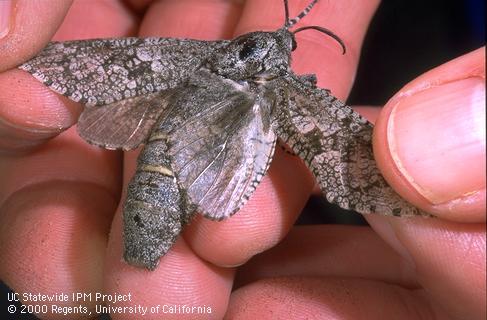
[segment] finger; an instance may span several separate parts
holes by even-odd
[[[18,0],[18,1],[7,0],[0,2],[0,72],[14,67],[32,57],[47,44],[61,23],[72,2],[73,1],[55,0],[47,2],[45,1]]]
[[[276,277],[297,276],[359,278],[380,281],[398,285],[409,288],[419,288],[415,273],[409,264],[369,227],[330,225],[295,226],[281,243],[275,247],[261,254],[254,257],[247,263],[238,269],[234,287],[239,287],[263,279]]]
[[[76,121],[81,111],[81,106],[54,92],[27,73],[19,70],[11,70],[0,74],[0,151],[14,153],[25,152],[33,149],[73,125]],[[78,1],[73,4],[60,28],[56,33],[55,40],[70,40],[77,39],[127,35],[135,29],[135,17],[118,2],[112,1]],[[38,18],[38,14],[33,12],[35,2],[28,2],[18,1],[19,10],[25,6],[31,9],[24,14],[29,14]],[[39,34],[38,30],[25,29],[31,33],[31,37]],[[28,39],[19,39],[29,44],[37,42]],[[38,5],[41,9],[48,4],[42,1]],[[36,18],[28,21],[38,21]],[[0,58],[3,51],[0,50]]]
[[[77,133],[72,129],[65,132],[28,156],[18,157],[0,157],[0,173],[2,180],[0,187],[0,258],[0,277],[17,292],[37,292],[47,294],[77,292],[93,293],[101,291],[101,269],[105,255],[106,240],[112,216],[119,198],[118,191],[119,181],[118,172],[113,170],[116,157],[114,153],[100,152],[97,148],[89,147],[77,138]],[[70,300],[59,304],[65,306],[79,305],[74,301]],[[86,303],[91,311],[95,303]]]
[[[55,94],[48,92],[45,87],[23,72],[17,71],[11,71],[0,74],[0,151],[16,152],[30,149],[45,142],[73,124],[79,112],[67,99],[58,98]],[[16,66],[32,57],[47,44],[63,20],[72,2],[59,0],[49,2],[41,1],[0,1],[0,72]],[[45,100],[45,104],[40,103]],[[68,108],[63,106],[68,104]]]
[[[107,292],[133,292],[132,300],[127,302],[121,302],[122,305],[131,306],[135,303],[145,306],[170,305],[209,306],[212,310],[211,314],[202,315],[209,318],[221,318],[226,308],[232,285],[233,270],[216,267],[197,257],[181,236],[168,254],[162,257],[156,270],[150,272],[146,270],[127,265],[122,259],[123,240],[122,235],[122,214],[120,206],[115,217],[108,246],[108,256],[105,272],[106,276],[104,287]],[[140,30],[142,36],[154,36],[165,37],[170,36],[182,38],[193,38],[194,25],[198,26],[197,37],[206,38],[219,38],[229,33],[225,24],[220,24],[224,17],[238,16],[240,8],[236,2],[197,1],[169,1],[155,2],[148,10]],[[126,186],[135,171],[136,158],[139,152],[130,152],[126,154],[124,165],[124,185]],[[171,318],[171,314],[152,314],[151,318]],[[132,318],[131,314],[120,314],[116,319]],[[194,318],[194,313],[185,315],[189,318]],[[176,318],[181,318],[182,314],[172,314]],[[205,11],[209,14],[200,14]]]
[[[218,222],[198,217],[186,228],[185,237],[195,252],[204,259],[220,266],[234,266],[241,265],[253,256],[274,246],[283,238],[294,223],[299,213],[303,208],[308,198],[314,184],[311,174],[303,167],[304,165],[298,157],[284,153],[280,149],[276,149],[272,164],[267,174],[244,207],[233,216],[223,221]]]
[[[14,155],[0,157],[0,175],[2,179],[0,186],[0,225],[8,231],[2,232],[2,243],[7,243],[0,252],[0,258],[3,262],[0,271],[0,275],[16,292],[101,292],[101,272],[105,256],[108,228],[120,194],[120,160],[117,152],[106,152],[89,145],[79,138],[75,128],[71,128],[50,141],[22,156]],[[47,122],[50,117],[56,118],[55,112],[47,116],[38,109],[50,103],[43,98],[43,94],[49,94],[50,90],[42,88],[45,93],[34,94],[33,103],[29,108],[25,108],[27,119],[18,119],[28,125],[37,115]],[[9,88],[20,85],[15,79]],[[32,102],[26,97],[25,104]],[[91,310],[93,303],[86,304]],[[84,28],[83,24],[79,24],[78,28]],[[33,79],[31,84],[38,84]],[[111,21],[116,25],[116,20]]]
[[[174,37],[179,38],[191,36],[192,39],[211,40],[215,40],[228,39],[232,37],[235,25],[241,13],[242,6],[239,0],[226,1],[216,4],[209,1],[203,1],[188,0],[184,1],[167,1],[163,6],[165,10],[159,10],[159,6],[155,5],[146,13],[139,32],[141,36],[161,36],[159,30],[164,30],[164,37]],[[201,23],[195,23],[195,21],[201,21]],[[202,16],[205,17],[202,22]]]
[[[186,238],[195,252],[200,256],[216,265],[229,266],[240,265],[253,256],[275,245],[286,235],[304,206],[312,190],[314,184],[311,174],[299,158],[283,153],[277,148],[270,170],[248,202],[236,215],[224,222],[216,222],[200,219],[187,228]],[[345,84],[350,86],[352,75],[356,66],[356,59],[346,57],[342,60],[341,52],[334,42],[330,42],[319,33],[319,41],[310,41],[297,44],[305,50],[302,54],[292,55],[297,66],[302,65],[298,71],[319,72],[319,77],[332,74],[335,82],[329,81],[329,86],[341,92],[342,97],[348,89]],[[374,2],[353,1],[329,7],[325,2],[318,3],[308,16],[303,19],[303,23],[322,25],[326,20],[328,29],[339,30],[340,36],[344,37],[351,48],[352,53],[360,48],[363,31],[356,31],[365,28],[377,4]],[[282,1],[251,1],[246,2],[242,17],[237,25],[236,34],[259,30],[276,30],[284,25],[284,10]],[[306,6],[302,0],[300,4],[292,1],[291,12],[296,14]],[[306,66],[320,66],[319,61],[329,61],[323,69],[305,70]],[[311,31],[302,33],[305,38],[318,36]],[[355,5],[357,10],[345,10],[344,6]],[[316,51],[322,54],[318,59]],[[341,66],[346,69],[340,71]]]
[[[480,49],[447,63],[421,76],[406,86],[388,102],[378,120],[374,133],[374,152],[380,168],[388,182],[406,199],[423,210],[444,218],[464,222],[485,222],[486,157],[485,130],[485,50]]]
[[[360,279],[338,278],[300,277],[289,277],[262,280],[239,289],[233,292],[225,319],[245,319],[260,318],[287,319],[299,319],[316,318],[316,314],[325,319],[447,319],[446,314],[426,300],[422,298],[422,291],[409,290],[393,285],[375,281]]]
[[[128,0],[124,2],[131,7],[131,8],[137,12],[143,12],[147,10],[147,9],[153,1],[154,0]]]
[[[0,153],[19,154],[31,151],[70,127],[75,123],[81,111],[81,106],[53,92],[26,72],[18,70],[10,70],[0,74]]]
[[[410,265],[415,272],[419,283],[434,300],[457,319],[484,319],[486,315],[485,295],[486,291],[486,258],[485,251],[486,235],[485,224],[465,224],[437,219],[399,219],[374,216],[366,216],[367,220],[372,226]]]
[[[60,41],[102,38],[106,38],[134,36],[136,34],[139,20],[138,16],[124,5],[123,1],[113,0],[102,0],[94,1],[78,0],[73,2],[71,9],[69,10],[63,23],[54,35],[53,40]]]

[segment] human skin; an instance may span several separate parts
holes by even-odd
[[[368,109],[360,110],[373,121],[378,116],[374,136],[374,150],[379,166],[391,185],[408,201],[435,215],[438,219],[366,217],[373,228],[328,225],[300,227],[292,226],[314,187],[313,177],[298,158],[277,150],[272,166],[248,203],[231,219],[215,222],[198,217],[186,229],[175,245],[152,273],[122,262],[122,221],[119,203],[123,202],[123,191],[134,171],[138,150],[124,153],[103,150],[85,143],[73,127],[83,107],[54,93],[25,72],[13,68],[32,57],[51,40],[135,36],[185,37],[210,40],[228,38],[254,30],[274,30],[283,24],[282,1],[132,1],[132,6],[115,1],[78,1],[70,9],[70,2],[18,0],[12,10],[11,29],[0,41],[0,157],[0,278],[17,292],[48,293],[95,292],[132,294],[132,300],[117,305],[172,305],[211,306],[213,312],[199,317],[237,319],[274,317],[295,318],[320,314],[336,319],[368,318],[485,319],[485,130],[483,126],[485,119],[485,51],[480,49],[429,72],[409,84],[391,99],[379,116]],[[301,23],[323,26],[338,34],[348,46],[345,56],[335,42],[315,31],[299,32],[297,49],[293,56],[293,70],[298,73],[316,73],[319,87],[328,88],[339,98],[345,99],[352,84],[363,37],[378,1],[356,1],[320,2]],[[296,15],[308,1],[290,1],[290,11]],[[442,110],[449,110],[445,117],[448,125],[437,124],[431,119],[444,114]],[[194,314],[165,314],[164,318],[195,318]],[[132,314],[112,315],[112,319],[132,319]],[[61,315],[42,315],[46,319],[65,318]],[[417,112],[416,105],[422,105],[427,112]],[[455,153],[463,144],[471,147]],[[442,148],[432,147],[429,138]],[[91,308],[97,303],[92,301],[85,304]],[[410,132],[422,134],[423,141]],[[79,305],[71,300],[64,305]]]

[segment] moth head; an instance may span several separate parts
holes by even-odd
[[[346,49],[342,40],[330,30],[319,26],[305,26],[292,31],[288,30],[309,13],[318,0],[311,1],[305,9],[298,15],[294,18],[289,18],[288,1],[284,0],[285,14],[285,21],[283,27],[273,32],[252,32],[238,37],[231,41],[225,46],[216,52],[207,60],[208,66],[213,72],[230,79],[238,81],[243,79],[243,81],[258,78],[272,78],[283,74],[289,72],[289,68],[291,51],[295,50],[297,46],[295,38],[295,34],[304,30],[311,29],[319,31],[335,39],[341,46],[344,54]]]
[[[235,80],[245,80],[257,77],[262,74],[278,74],[280,70],[286,70],[289,68],[290,54],[295,46],[295,42],[293,34],[284,28],[274,32],[254,32],[242,35],[229,42],[229,44],[218,51],[209,59],[208,63],[211,69],[216,73],[228,78]]]

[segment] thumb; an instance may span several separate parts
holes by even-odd
[[[458,319],[485,319],[485,300],[485,165],[485,49],[482,48],[451,61],[424,74],[407,85],[388,102],[377,120],[374,135],[374,152],[379,167],[386,179],[400,195],[418,207],[443,219],[398,219],[379,217],[367,217],[368,223],[399,253],[415,272],[422,295],[434,309],[436,304]]]
[[[386,179],[401,196],[423,210],[446,219],[467,222],[485,222],[486,150],[485,133],[485,48],[481,48],[438,67],[424,74],[407,85],[390,100],[377,120],[374,135],[374,150],[378,165]]]

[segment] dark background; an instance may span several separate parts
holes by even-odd
[[[364,44],[355,84],[348,101],[352,105],[358,104],[367,105],[382,105],[404,85],[426,71],[432,68],[484,45],[485,39],[485,1],[481,0],[444,0],[384,0],[372,23]],[[347,223],[360,224],[364,222],[360,215],[342,210],[327,203],[322,197],[312,197],[297,223],[305,224],[328,223]],[[16,313],[13,318],[7,311],[7,307],[10,303],[6,300],[8,289],[4,284],[0,282],[0,319],[38,319],[31,315],[20,316]]]

